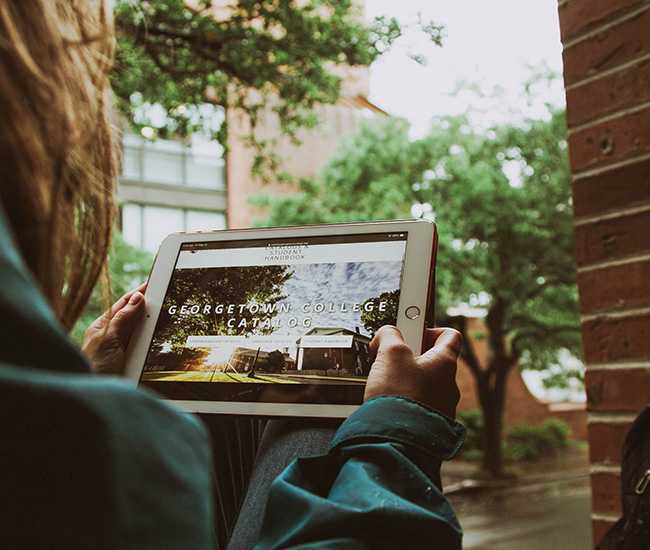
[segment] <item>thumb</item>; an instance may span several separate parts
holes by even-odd
[[[117,312],[110,321],[109,326],[109,331],[115,335],[122,346],[126,347],[135,328],[137,322],[144,310],[144,296],[141,292],[137,291],[129,298],[128,303]]]

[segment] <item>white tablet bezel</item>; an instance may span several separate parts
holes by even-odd
[[[181,244],[185,243],[235,240],[289,238],[315,236],[356,235],[378,233],[407,232],[407,241],[400,296],[397,325],[410,347],[419,352],[426,322],[431,316],[433,293],[434,267],[437,238],[435,223],[422,220],[352,223],[348,224],[252,229],[240,229],[171,234],[161,244],[150,275],[145,296],[145,314],[133,334],[127,352],[125,375],[135,383],[139,382],[159,314],[177,259]],[[344,418],[357,409],[357,405],[277,403],[176,400],[165,398],[189,412],[275,416],[304,416]],[[408,319],[404,311],[410,306],[417,306],[421,313],[416,319]]]

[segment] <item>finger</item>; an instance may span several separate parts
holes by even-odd
[[[386,333],[395,331],[397,333],[397,337],[401,337],[401,332],[395,327],[390,325],[386,325],[379,328],[375,333],[373,338],[369,344],[370,351],[376,354],[379,348],[380,341],[381,341],[392,337],[384,334]]]
[[[126,293],[108,309],[103,312],[99,317],[92,322],[85,332],[84,339],[88,338],[89,335],[98,332],[104,332],[116,314],[126,306],[133,295],[137,292],[143,293],[146,289],[148,283],[146,280],[134,289]]]
[[[109,330],[115,334],[121,344],[126,348],[137,322],[144,310],[145,301],[144,296],[141,292],[135,291],[131,296],[126,305],[120,309],[110,321]]]
[[[437,339],[443,332],[446,328],[437,327],[439,328],[429,328],[425,329],[424,337],[423,342],[423,351],[427,351],[433,347]]]
[[[412,352],[406,343],[400,331],[394,326],[387,325],[381,327],[376,333],[370,344],[371,350],[376,352],[378,358],[389,354],[395,355],[400,354],[412,354]]]
[[[421,361],[427,363],[440,359],[446,359],[452,361],[456,361],[460,353],[462,344],[462,336],[457,330],[449,328],[441,328],[432,330],[436,331],[432,336],[436,336],[433,346],[419,357]]]
[[[126,306],[129,301],[133,295],[137,292],[142,294],[145,292],[147,285],[147,280],[135,288],[131,290],[126,293],[117,301],[112,305],[110,313],[110,318],[114,317],[116,313]]]

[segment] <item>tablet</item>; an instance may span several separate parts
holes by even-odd
[[[146,313],[131,340],[127,355],[127,376],[190,412],[290,416],[346,417],[362,403],[365,383],[372,361],[369,345],[375,331],[384,324],[397,325],[412,350],[421,351],[425,325],[432,322],[434,268],[437,239],[435,224],[426,221],[417,220],[299,227],[234,230],[173,234],[166,238],[159,249],[146,290]]]

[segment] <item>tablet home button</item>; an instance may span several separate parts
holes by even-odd
[[[420,311],[419,307],[415,306],[409,306],[405,311],[406,317],[413,320],[418,318],[420,315]]]

